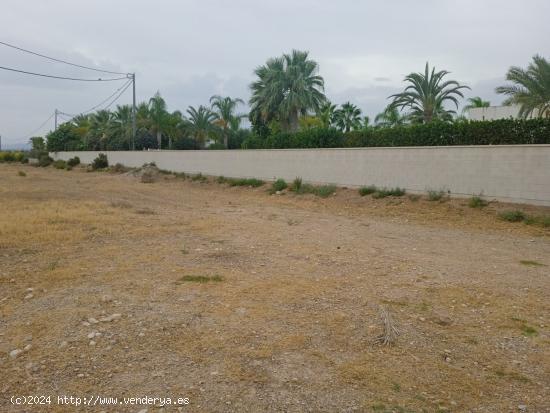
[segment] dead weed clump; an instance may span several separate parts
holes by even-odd
[[[376,342],[381,345],[387,346],[396,344],[399,331],[396,326],[388,310],[384,307],[380,307],[379,311],[381,320],[383,327],[383,333],[376,338]]]

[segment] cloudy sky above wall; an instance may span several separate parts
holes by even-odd
[[[238,0],[226,1],[216,0],[176,1],[97,0],[84,2],[79,0],[3,0],[0,21],[2,32],[0,40],[62,59],[122,72],[137,72],[137,101],[146,100],[159,89],[171,110],[185,110],[190,105],[207,104],[210,95],[219,94],[248,99],[254,69],[268,59],[294,49],[307,50],[320,66],[320,73],[325,79],[327,96],[335,103],[353,102],[372,118],[386,106],[388,96],[401,90],[403,77],[413,71],[421,71],[427,60],[437,68],[452,71],[451,77],[470,86],[467,96],[480,96],[498,105],[503,99],[494,93],[494,88],[503,83],[506,71],[512,65],[526,66],[536,53],[550,58],[550,2],[546,0],[524,0],[520,2],[497,0],[420,0],[340,1],[318,0]],[[68,113],[76,113],[94,106],[121,86],[112,82],[86,84],[32,77],[0,71],[0,131],[4,144],[14,144],[26,141],[28,135],[50,116],[56,108]],[[55,63],[0,46],[0,65],[31,71],[67,76],[94,77],[95,73]],[[129,90],[120,98],[120,103],[131,103],[131,94]],[[53,128],[53,120],[37,133],[42,134]]]

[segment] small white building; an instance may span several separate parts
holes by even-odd
[[[519,115],[520,105],[510,105],[508,106],[493,106],[481,108],[472,108],[468,110],[468,119],[476,121],[506,119],[512,118],[513,119],[518,119]],[[529,118],[536,118],[538,115],[538,111],[535,110]]]

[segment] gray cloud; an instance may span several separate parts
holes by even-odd
[[[1,40],[82,64],[137,73],[138,100],[146,100],[159,89],[171,109],[186,110],[188,105],[206,104],[212,94],[220,93],[248,99],[253,69],[269,58],[295,48],[309,50],[320,65],[321,74],[325,77],[327,93],[334,102],[353,101],[372,117],[387,105],[387,96],[400,90],[403,77],[409,72],[422,70],[426,61],[452,72],[452,77],[471,86],[468,96],[479,95],[497,104],[502,98],[494,94],[494,87],[502,83],[506,71],[510,65],[525,66],[535,53],[550,56],[548,16],[550,12],[550,2],[543,0],[527,0],[515,3],[496,0],[470,0],[376,1],[270,0],[266,1],[238,0],[230,2],[219,0],[186,1],[162,0],[155,2],[96,0],[92,2],[76,2],[72,0],[30,1],[4,0],[0,23],[3,30]],[[56,107],[71,113],[91,107],[112,93],[119,86],[107,83],[96,85],[55,81],[0,72],[0,133],[5,143],[18,141],[43,122]],[[87,77],[95,75],[0,47],[0,64],[39,72]],[[120,103],[129,103],[132,97],[126,92]]]

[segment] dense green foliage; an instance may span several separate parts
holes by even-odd
[[[129,105],[117,106],[115,111],[101,110],[91,114],[77,116],[68,122],[61,124],[57,129],[46,136],[46,143],[40,136],[31,139],[34,151],[48,150],[54,152],[61,151],[90,150],[101,151],[105,150],[156,149],[162,148],[175,149],[201,149],[208,145],[214,149],[239,149],[243,140],[249,136],[250,131],[240,128],[242,116],[235,113],[235,108],[243,100],[228,97],[212,96],[212,106],[189,107],[185,116],[179,111],[169,112],[163,98],[157,93],[147,103],[143,102],[138,105],[136,113],[136,140],[132,139],[132,110]]]
[[[103,169],[108,167],[109,166],[108,159],[106,155],[107,154],[99,153],[98,155],[93,161],[91,165],[93,170]]]
[[[238,113],[239,105],[245,104],[242,99],[216,95],[212,96],[208,105],[190,106],[187,110],[170,112],[165,101],[158,92],[149,100],[138,105],[136,112],[136,135],[134,140],[132,127],[133,111],[130,105],[117,106],[115,110],[99,110],[93,113],[78,115],[47,135],[45,140],[39,136],[31,138],[33,149],[28,157],[39,158],[46,151],[92,150],[193,149],[331,148],[340,147],[535,144],[549,143],[550,99],[550,65],[544,58],[536,56],[526,70],[514,67],[509,70],[507,78],[513,85],[500,87],[497,91],[509,97],[506,103],[522,105],[521,116],[539,114],[536,120],[516,120],[508,119],[479,122],[471,122],[451,109],[458,108],[466,86],[448,78],[449,72],[445,70],[436,71],[427,64],[422,72],[412,73],[404,78],[405,86],[403,92],[390,96],[392,102],[375,117],[373,126],[359,107],[352,103],[332,104],[324,94],[324,79],[320,76],[317,62],[310,58],[308,52],[295,50],[280,57],[269,59],[255,70],[256,79],[251,85],[250,114]],[[476,107],[487,107],[490,103],[477,96],[468,98],[463,114]],[[251,124],[251,129],[241,127],[242,119],[247,116]]]
[[[300,148],[370,147],[423,146],[479,145],[530,144],[550,144],[550,119],[540,119],[522,120],[505,119],[492,121],[472,122],[467,121],[450,123],[442,122],[401,126],[390,128],[372,128],[344,133],[332,128],[326,129],[321,128],[305,130],[294,134],[281,133],[262,139],[256,136],[252,136],[243,142],[243,147],[249,149]]]
[[[26,163],[26,161],[28,161],[27,155],[23,152],[15,151],[2,151],[4,152],[0,152],[0,163],[7,162],[5,163],[12,162],[17,162]]]
[[[314,112],[318,111],[326,99],[324,93],[324,79],[318,75],[318,64],[309,58],[308,52],[294,50],[289,54],[285,54],[281,57],[269,59],[266,64],[257,68],[254,72],[258,79],[250,85],[252,96],[249,103],[251,108],[250,117],[251,123],[257,127],[274,120],[279,123],[283,131],[296,132],[299,126],[299,117],[306,115],[310,110]]]
[[[450,120],[455,111],[451,110],[445,108],[445,103],[449,102],[453,104],[458,108],[459,104],[458,97],[463,98],[462,89],[469,89],[468,86],[460,85],[456,80],[443,80],[450,73],[444,70],[436,72],[434,67],[430,72],[428,63],[426,63],[424,72],[412,73],[406,76],[404,80],[408,85],[403,92],[391,96],[393,99],[391,106],[402,110],[404,109],[408,111],[408,116],[413,122],[420,123],[429,123],[436,120]]]
[[[54,162],[53,158],[51,158],[48,154],[44,153],[43,155],[42,153],[38,159],[38,165],[42,167],[46,167],[50,165]]]
[[[496,88],[497,93],[505,94],[508,97],[504,104],[516,104],[520,105],[520,116],[527,117],[533,115],[537,111],[537,116],[550,118],[550,63],[543,57],[536,55],[526,70],[519,67],[514,66],[510,68],[505,78],[513,84]]]
[[[71,158],[67,161],[67,165],[71,167],[78,166],[76,165],[80,164],[80,158],[78,156],[74,156],[76,157]]]

